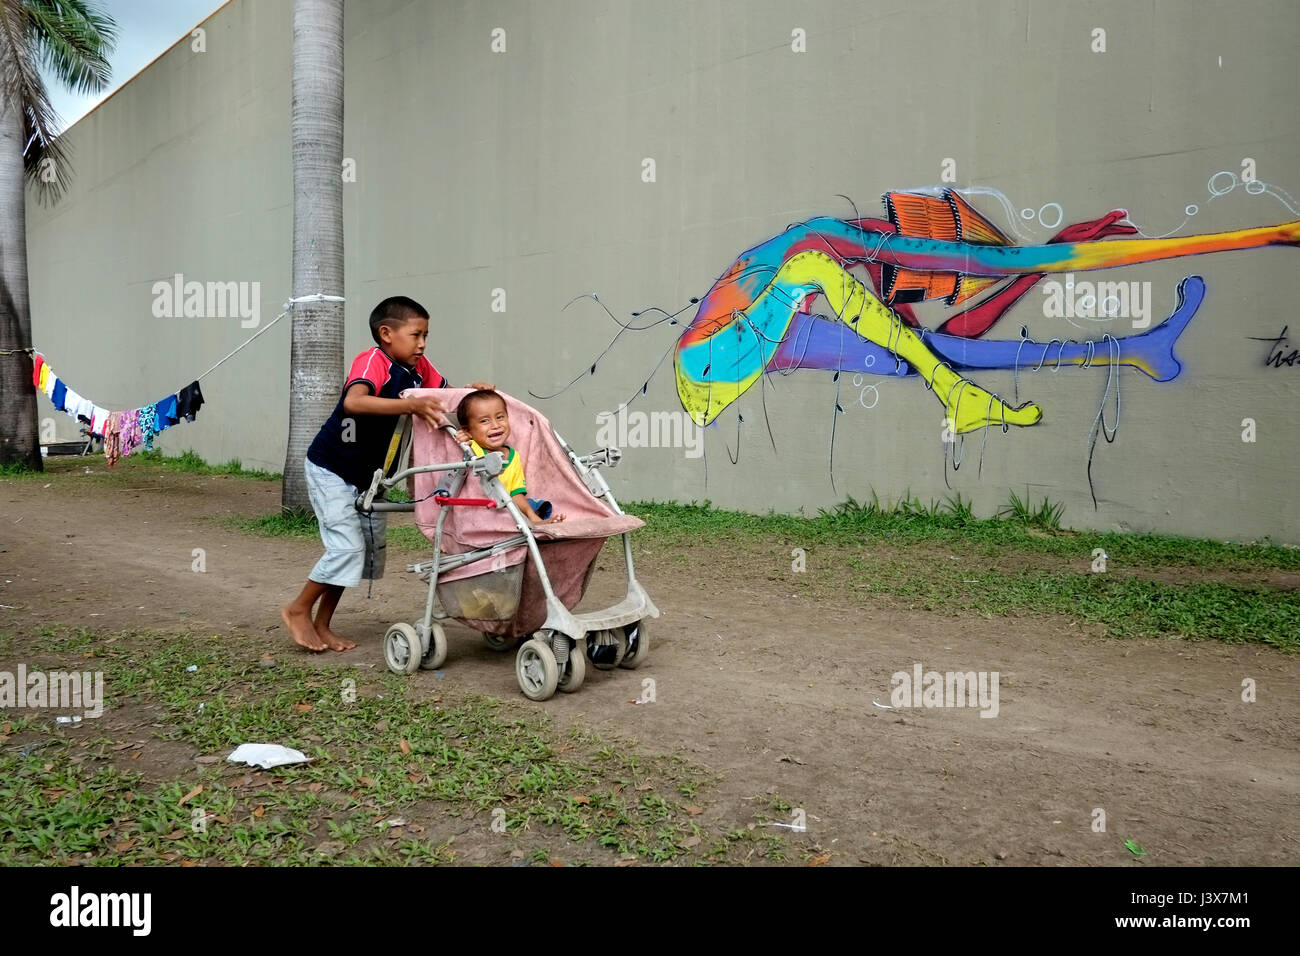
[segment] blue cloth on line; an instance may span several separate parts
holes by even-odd
[[[56,379],[51,397],[54,408],[59,411],[64,411],[67,387],[61,380]]]
[[[177,408],[177,396],[173,394],[155,404],[155,419],[156,429],[160,431],[178,423],[179,419]]]

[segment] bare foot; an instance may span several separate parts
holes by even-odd
[[[356,644],[338,635],[327,626],[323,626],[318,623],[313,623],[314,632],[318,637],[330,649],[336,651],[345,651],[355,648]]]
[[[295,613],[291,609],[293,605],[286,605],[281,612],[282,621],[292,637],[295,644],[309,651],[319,653],[327,650],[328,646],[317,634],[313,627],[313,623],[308,613],[300,611]]]

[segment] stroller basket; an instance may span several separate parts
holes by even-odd
[[[497,624],[514,620],[517,614],[525,566],[521,563],[501,571],[486,573],[438,584],[437,597],[447,616],[458,620]],[[489,630],[486,626],[479,630]]]

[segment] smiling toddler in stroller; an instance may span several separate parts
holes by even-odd
[[[584,683],[587,662],[601,669],[640,667],[649,655],[647,620],[660,614],[635,576],[629,534],[644,522],[622,512],[598,468],[615,466],[621,456],[616,448],[579,456],[537,410],[499,391],[508,411],[510,447],[477,456],[473,448],[456,440],[457,429],[449,425],[435,430],[421,420],[405,420],[413,430],[392,476],[377,472],[370,488],[357,499],[358,511],[415,511],[417,526],[434,547],[430,559],[407,567],[430,582],[422,621],[392,624],[385,635],[384,652],[389,669],[402,674],[443,665],[448,645],[441,621],[451,617],[477,630],[493,649],[508,650],[522,639],[516,654],[516,674],[521,691],[532,700],[548,700],[556,690],[574,692]],[[627,577],[626,598],[609,608],[573,613],[585,592],[605,539],[621,534]],[[545,511],[564,515],[564,521],[535,523],[516,503],[499,478],[516,455],[526,469],[528,495],[547,498]],[[382,494],[410,477],[414,476],[414,502],[388,502]],[[405,395],[436,394],[452,409],[471,391],[467,389],[416,390]]]

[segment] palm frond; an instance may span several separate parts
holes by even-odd
[[[25,176],[36,186],[41,203],[59,199],[71,178],[68,147],[56,133],[60,122],[39,69],[44,63],[59,80],[81,92],[99,91],[107,85],[111,72],[107,59],[116,39],[116,26],[91,0],[0,0],[0,102],[17,108],[23,119]]]
[[[103,90],[111,80],[111,67],[107,59],[116,45],[117,25],[95,5],[84,0],[25,0],[31,37],[40,53],[40,61],[51,74],[77,93],[94,93]]]

